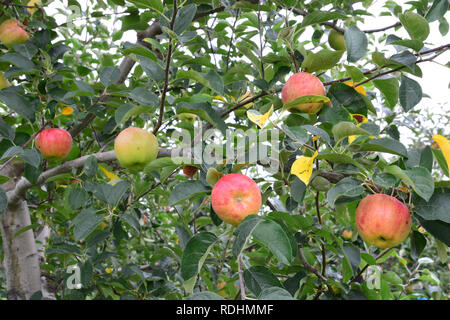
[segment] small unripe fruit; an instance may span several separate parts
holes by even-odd
[[[320,79],[313,75],[309,73],[305,72],[300,72],[291,76],[285,84],[282,89],[282,99],[283,105],[297,98],[307,95],[314,95],[325,96],[325,89]],[[294,106],[288,109],[290,111],[299,111],[304,113],[313,114],[317,114],[321,109],[324,103],[318,102],[312,103],[301,103]]]
[[[134,127],[130,127],[121,131],[114,141],[114,150],[119,163],[125,168],[133,170],[141,170],[149,163],[157,158],[158,152],[158,143],[156,138],[152,133],[140,128]]]
[[[16,20],[11,19],[3,22],[0,26],[0,42],[4,44],[7,48],[12,48],[14,44],[21,44],[25,42],[29,39],[29,35],[19,24]]]
[[[408,237],[411,227],[411,217],[407,206],[395,198],[385,194],[375,194],[368,196],[361,200],[357,208],[355,216],[355,220],[358,231],[365,242],[381,248],[388,248],[393,247],[401,243]]]
[[[353,234],[352,230],[344,230],[342,233],[342,237],[347,240],[351,240],[353,235]]]
[[[198,168],[194,166],[186,165],[183,168],[183,173],[191,179],[198,170]]]
[[[37,136],[35,140],[36,146],[40,151],[45,159],[52,161],[53,160],[63,160],[70,153],[72,146],[72,138],[69,132],[63,129],[57,128],[49,128],[41,131]]]
[[[315,190],[320,191],[326,192],[327,191],[331,188],[331,183],[325,178],[321,176],[316,176],[311,182],[310,184]]]
[[[212,186],[214,186],[217,182],[224,174],[218,171],[214,168],[209,168],[207,172],[206,179],[207,182]]]
[[[254,180],[244,175],[237,173],[232,173],[224,176],[215,184],[211,193],[211,203],[214,211],[220,219],[235,226],[239,225],[246,216],[258,213],[262,205],[262,198],[260,189]]]
[[[0,90],[4,89],[5,88],[10,86],[10,85],[9,81],[5,78],[3,73],[1,71],[0,73]]]
[[[346,50],[346,47],[344,38],[344,34],[341,33],[334,29],[332,29],[329,33],[328,40],[330,47],[336,50]]]

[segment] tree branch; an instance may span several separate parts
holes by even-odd
[[[52,177],[60,174],[69,172],[74,169],[77,169],[83,166],[86,161],[89,157],[93,156],[100,162],[104,162],[116,160],[116,156],[114,150],[106,152],[92,154],[83,156],[74,160],[65,162],[58,166],[50,169],[40,174],[35,184],[30,183],[28,180],[22,177],[20,181],[17,183],[15,188],[7,193],[8,205],[16,203],[22,199],[28,189],[34,186],[41,185],[48,179]],[[157,157],[170,157],[172,150],[159,148],[159,152]]]

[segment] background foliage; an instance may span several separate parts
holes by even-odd
[[[428,108],[430,98],[421,89],[422,69],[450,48],[450,44],[429,42],[429,25],[438,24],[442,40],[448,32],[448,0],[397,2],[384,0],[381,12],[372,12],[373,1],[320,0],[307,2],[290,0],[254,1],[185,0],[176,2],[157,0],[88,0],[86,5],[70,0],[57,7],[67,18],[67,23],[57,23],[46,2],[30,16],[23,1],[0,2],[0,21],[17,17],[32,35],[29,41],[11,49],[1,48],[0,69],[13,85],[0,91],[0,152],[3,164],[13,156],[25,163],[24,176],[34,184],[40,173],[61,163],[44,161],[30,139],[42,128],[51,126],[69,129],[74,139],[73,151],[65,161],[113,149],[113,140],[123,128],[134,125],[155,132],[161,148],[171,150],[177,145],[171,134],[183,128],[193,132],[200,123],[221,131],[225,129],[262,130],[246,117],[247,107],[262,115],[273,106],[274,113],[263,128],[280,131],[280,167],[277,173],[269,173],[263,163],[200,165],[198,173],[190,180],[169,157],[160,157],[138,174],[122,169],[115,160],[102,163],[92,156],[81,167],[50,178],[43,185],[30,188],[25,196],[31,210],[32,228],[37,234],[44,224],[51,229],[41,269],[57,299],[161,299],[210,298],[241,299],[243,287],[247,299],[448,299],[449,285],[448,253],[450,220],[450,191],[448,169],[443,153],[432,140],[434,133],[448,137],[448,104],[440,110]],[[360,199],[371,192],[389,193],[409,204],[412,210],[413,228],[408,240],[386,253],[364,243],[357,233],[353,215]],[[204,178],[210,166],[224,173],[241,172],[253,178],[262,190],[264,205],[259,216],[250,216],[236,229],[220,221],[211,209],[209,198],[211,187]],[[285,112],[280,97],[281,88],[290,75],[301,70],[316,74],[324,83],[333,107],[325,106],[317,116]],[[325,178],[322,185],[307,185],[289,172],[293,161],[301,155],[310,156],[318,149],[313,175]],[[335,51],[326,40],[331,29],[345,32],[346,50]],[[392,16],[393,25],[380,25],[368,30],[361,27],[366,16]],[[67,267],[77,264],[81,272],[81,289],[69,289]],[[200,116],[194,124],[180,121],[176,115],[185,111]],[[369,119],[358,127],[351,115],[360,113]],[[6,297],[4,278],[0,270],[0,297]],[[365,94],[356,91],[345,81],[362,84]],[[343,238],[343,230],[353,230],[350,239]],[[360,135],[350,144],[348,136]],[[441,65],[442,73],[448,73],[447,65]]]

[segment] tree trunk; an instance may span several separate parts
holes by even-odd
[[[7,293],[7,298],[11,300],[16,300],[29,299],[36,292],[41,290],[41,283],[39,257],[33,230],[30,229],[16,236],[16,233],[26,227],[31,225],[30,213],[27,204],[25,200],[21,199],[7,205],[6,211],[1,216],[0,228],[2,236],[4,256],[3,265],[6,277]],[[11,179],[1,186],[5,192],[15,189],[17,183],[21,178],[25,164],[18,162],[14,162],[7,165],[1,170],[0,174],[7,176]]]
[[[4,260],[3,264],[5,269],[7,289],[7,298],[10,300],[19,300],[28,299],[36,292],[41,290],[40,268],[39,263],[39,256],[37,252],[35,239],[33,231],[30,229],[17,236],[14,235],[24,227],[31,225],[29,211],[26,202],[23,200],[13,206],[8,206],[1,219],[1,229],[3,244],[4,256]]]

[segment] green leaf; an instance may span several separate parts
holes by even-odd
[[[422,41],[418,40],[397,40],[389,43],[389,44],[401,46],[405,47],[410,48],[418,52],[423,48],[424,44]]]
[[[416,60],[417,60],[416,56],[411,53],[412,52],[407,51],[403,51],[403,52],[393,55],[389,58],[391,60],[406,66],[412,71],[410,72],[414,72]]]
[[[160,14],[162,14],[164,9],[164,8],[163,4],[161,0],[127,0],[127,1],[135,4],[142,7],[147,8],[153,9],[159,13]]]
[[[253,266],[248,269],[244,270],[243,275],[246,287],[257,296],[261,294],[264,289],[272,287],[277,287],[282,288],[282,284],[274,274],[267,268],[263,266]]]
[[[449,5],[449,4],[448,0],[434,0],[433,4],[432,5],[428,11],[425,16],[425,18],[428,22],[432,22],[440,19],[444,16],[448,9]]]
[[[293,253],[292,242],[290,236],[284,228],[278,223],[270,219],[264,218],[264,220],[257,224],[252,234],[255,240],[263,244],[268,247],[271,252],[276,256],[279,261],[285,264],[290,264],[293,258]]]
[[[396,78],[392,77],[391,78],[381,79],[377,79],[373,81],[376,88],[380,90],[384,97],[388,107],[392,110],[396,105],[398,101],[399,95],[399,86],[398,81]]]
[[[384,280],[385,280],[390,283],[394,285],[402,285],[403,281],[395,272],[391,271],[386,271],[382,276]]]
[[[13,128],[6,123],[3,119],[4,118],[0,118],[0,136],[11,141],[13,141],[15,137],[15,132]]]
[[[312,134],[319,137],[323,139],[328,143],[330,144],[331,142],[330,138],[327,132],[324,130],[315,126],[311,125],[302,125],[301,127],[305,129]]]
[[[258,298],[260,300],[295,300],[290,293],[286,290],[282,288],[278,287],[265,287],[261,292]]]
[[[403,108],[405,112],[407,112],[421,101],[422,97],[422,90],[420,85],[418,82],[403,75],[402,74],[401,86],[400,84],[399,95],[400,103]]]
[[[157,82],[162,82],[165,78],[165,73],[161,66],[152,60],[148,58],[144,57],[140,57],[139,61],[142,67],[142,68],[147,75],[151,79]]]
[[[23,96],[13,89],[14,88],[9,87],[0,91],[0,98],[7,106],[9,108],[16,112],[20,115],[28,119],[34,123],[35,117],[35,111],[39,105],[39,99],[33,99]]]
[[[117,82],[120,78],[121,74],[120,70],[117,67],[107,66],[100,71],[100,81],[103,85],[104,87],[108,87],[112,84]]]
[[[237,237],[233,243],[232,251],[234,258],[238,258],[241,253],[244,249],[252,235],[253,232],[257,225],[263,221],[262,217],[255,215],[246,216],[239,226],[235,229],[234,234]]]
[[[345,256],[348,260],[349,261],[351,266],[354,273],[357,272],[361,262],[361,257],[360,250],[358,247],[351,245],[344,245],[343,247],[343,251]]]
[[[82,241],[91,234],[94,230],[100,223],[102,221],[102,217],[98,216],[94,208],[89,208],[81,211],[75,218],[72,222],[72,226],[74,226],[73,233],[74,231],[74,237],[75,241]]]
[[[402,156],[407,158],[407,149],[401,143],[396,140],[389,138],[381,138],[377,139],[372,139],[365,142],[361,144],[354,143],[348,147],[352,152],[375,151],[389,153]]]
[[[130,182],[122,180],[117,182],[114,186],[106,183],[102,184],[98,184],[94,191],[94,195],[100,200],[108,204],[112,209],[116,206],[130,186]]]
[[[442,36],[448,35],[447,34],[449,30],[449,24],[445,18],[444,17],[439,20],[439,30]]]
[[[430,233],[439,240],[448,246],[450,246],[450,224],[440,220],[427,220],[423,219],[420,215],[417,217],[421,225],[422,226]]]
[[[25,149],[19,154],[20,158],[24,160],[27,163],[35,168],[37,168],[39,167],[42,160],[41,154],[38,150],[33,148],[34,149]]]
[[[420,15],[416,13],[412,12],[407,12],[399,16],[400,21],[410,36],[414,40],[418,40],[422,41],[426,40],[430,32],[430,28],[427,20]]]
[[[423,219],[428,220],[440,220],[447,223],[450,223],[450,213],[448,209],[450,205],[450,189],[448,188],[435,189],[436,190],[429,200],[423,199],[419,199],[415,204],[414,212],[423,218]]]
[[[426,239],[420,232],[413,230],[410,235],[411,249],[411,254],[414,259],[418,259],[420,255],[423,251],[427,243]]]
[[[37,70],[37,66],[29,59],[18,53],[6,53],[0,57],[0,61],[3,61],[8,62],[14,65],[19,68],[20,68],[21,71],[30,71]]]
[[[169,205],[174,205],[179,203],[195,195],[206,194],[209,190],[201,181],[195,180],[197,181],[186,181],[179,183],[173,188],[169,197]]]
[[[367,117],[368,108],[369,106],[364,99],[365,96],[360,94],[353,88],[343,83],[333,83],[330,88],[327,95],[331,98],[331,100],[335,99],[339,104],[343,105],[348,113],[355,114],[361,114]],[[335,102],[333,102],[333,107],[329,109],[338,109],[334,107]],[[348,119],[349,115],[346,115],[347,120]]]
[[[224,84],[222,78],[215,70],[211,69],[210,70],[204,77],[208,82],[210,87],[219,94],[222,95],[223,95],[224,91]]]
[[[307,26],[324,22],[332,20],[341,19],[345,19],[348,17],[345,15],[337,12],[319,11],[313,11],[304,17],[304,18],[301,25],[303,28]]]
[[[299,104],[308,103],[327,103],[331,100],[329,98],[325,96],[313,95],[306,95],[294,99],[284,104],[283,108],[287,109],[291,108]]]
[[[347,50],[347,62],[355,62],[364,57],[367,53],[368,40],[364,32],[363,32],[356,26],[353,25],[347,28],[346,27],[344,34],[344,38]]]
[[[343,50],[338,51],[326,49],[322,49],[322,50],[316,53],[309,53],[305,58],[301,66],[305,71],[310,73],[322,70],[327,70],[332,68],[338,63],[342,56],[345,51]]]
[[[293,181],[291,185],[291,196],[293,200],[300,204],[304,202],[303,201],[306,191],[306,186],[304,182],[302,181],[296,176]]]
[[[84,189],[80,188],[74,188],[70,190],[68,198],[69,206],[73,209],[75,210],[80,208],[84,206],[86,203],[88,199],[88,195],[86,191]]]
[[[185,281],[184,285],[187,292],[192,293],[195,283],[197,275],[200,271],[207,256],[213,245],[218,239],[215,235],[209,232],[201,232],[190,239],[186,245],[185,249],[184,249],[181,261],[181,276]]]
[[[220,130],[224,135],[226,134],[227,126],[224,121],[220,115],[216,110],[212,108],[212,106],[207,103],[199,103],[191,104],[184,102],[180,102],[177,107],[177,114],[186,113],[192,113],[198,115],[201,119],[206,121],[210,123]]]
[[[446,161],[442,152],[442,150],[433,148],[431,148],[432,151],[434,156],[436,159],[444,174],[448,177],[450,176],[449,173],[449,169]]]
[[[426,168],[422,167],[415,167],[404,171],[406,173],[413,183],[413,188],[416,193],[421,197],[427,201],[432,197],[434,190],[434,182],[433,178],[430,173]]]
[[[353,135],[366,135],[371,136],[371,133],[370,133],[363,129],[357,126],[352,122],[339,122],[339,123],[333,126],[332,128],[332,132],[336,141],[338,141],[342,139],[343,138]]]
[[[189,296],[186,300],[225,300],[223,297],[213,292],[205,291],[201,292],[197,292]]]
[[[329,190],[327,194],[327,198],[328,204],[332,207],[334,207],[336,200],[353,200],[358,197],[364,193],[364,187],[362,186],[360,181],[355,179],[351,177],[346,177],[340,181]]]
[[[188,5],[183,7],[179,9],[176,16],[174,25],[173,30],[177,35],[181,35],[182,32],[188,28],[190,24],[193,20],[195,16],[197,10],[197,6],[194,4],[190,4]]]
[[[85,162],[84,165],[84,172],[88,177],[92,177],[96,175],[98,168],[97,159],[93,156],[89,156]]]
[[[294,141],[299,143],[302,144],[306,143],[310,138],[310,137],[305,129],[300,126],[290,126],[290,127],[283,125],[282,128],[288,137]]]
[[[158,97],[151,91],[146,88],[142,87],[137,87],[129,93],[129,97],[139,103],[145,105],[155,106],[159,104]]]

